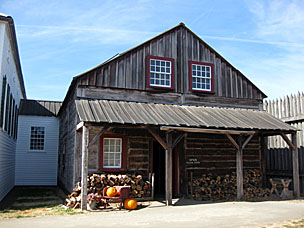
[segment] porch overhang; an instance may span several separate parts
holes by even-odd
[[[299,197],[298,149],[295,135],[298,129],[294,128],[264,111],[233,108],[207,107],[203,106],[149,103],[126,101],[121,101],[98,99],[77,99],[76,104],[77,113],[81,122],[77,126],[77,130],[83,129],[82,149],[83,159],[83,164],[82,180],[85,181],[87,173],[87,165],[88,147],[109,128],[114,127],[129,127],[146,128],[152,135],[166,150],[166,200],[168,205],[172,204],[172,150],[184,136],[182,133],[174,142],[172,139],[172,131],[184,132],[215,134],[224,134],[232,144],[236,150],[237,174],[237,198],[241,199],[243,192],[243,151],[254,135],[258,134],[262,136],[281,135],[293,151],[294,177],[294,191],[297,198]],[[88,132],[89,126],[103,126],[99,133],[89,143],[88,136]],[[162,131],[166,131],[166,140],[163,140],[155,129]],[[86,201],[86,192],[83,192],[83,202]],[[286,134],[292,134],[292,141],[290,141]],[[82,203],[82,209],[86,205]]]
[[[232,134],[245,134],[260,133],[266,135],[280,135],[282,132],[286,134],[296,132],[297,129],[264,111],[234,108],[209,107],[203,106],[185,105],[167,104],[121,101],[98,99],[80,99],[76,101],[76,108],[80,121],[79,128],[83,123],[94,125],[110,124],[117,125],[128,125],[155,126],[165,129],[188,131],[191,130],[192,132],[205,130],[210,133],[212,131],[221,133],[222,132],[228,131]]]

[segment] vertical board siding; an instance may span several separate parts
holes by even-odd
[[[214,82],[215,94],[204,94],[207,96],[222,96],[230,98],[255,99],[262,99],[262,93],[246,78],[226,61],[197,38],[187,29],[181,27],[164,34],[157,38],[134,49],[120,57],[115,58],[102,66],[94,70],[94,73],[88,72],[86,78],[80,80],[80,85],[98,86],[124,89],[147,90],[151,90],[151,88],[146,88],[146,80],[147,74],[146,61],[148,55],[172,58],[175,60],[175,92],[191,94],[198,97],[202,94],[192,92],[189,87],[189,61],[196,61],[210,63],[214,64]]]
[[[18,129],[18,140],[16,150],[16,166],[15,170],[16,176],[15,181],[15,185],[36,185],[41,186],[43,185],[48,186],[57,185],[57,174],[58,152],[59,124],[59,123],[56,117],[27,116],[19,116]],[[35,151],[30,151],[30,138],[31,126],[45,127],[45,145],[44,143],[45,150],[41,152]]]
[[[4,198],[9,191],[14,187],[15,169],[15,160],[16,142],[5,133],[1,131],[0,134],[0,201]]]
[[[264,102],[264,108],[267,112],[301,130],[297,132],[297,139],[299,155],[299,164],[300,182],[301,194],[304,194],[304,130],[304,93],[299,93],[296,95],[285,96],[283,99],[278,99]],[[268,137],[267,156],[267,172],[273,175],[292,177],[292,152],[289,148],[285,141],[279,136]]]

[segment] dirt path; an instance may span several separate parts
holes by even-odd
[[[162,204],[158,202],[154,202],[148,207],[139,210],[131,211],[126,210],[107,212],[102,211],[85,214],[69,216],[53,216],[30,218],[13,219],[0,221],[0,227],[13,228],[26,227],[36,228],[40,227],[47,228],[61,227],[65,228],[70,227],[84,227],[88,228],[103,227],[148,227],[177,227],[202,227],[215,228],[222,227],[226,228],[235,227],[278,227],[272,224],[281,224],[285,221],[291,220],[304,219],[304,201],[278,201],[256,202],[236,202],[214,203],[205,204],[189,200],[179,200],[174,206],[166,207]]]

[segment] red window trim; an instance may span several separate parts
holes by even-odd
[[[214,88],[214,65],[211,63],[201,62],[193,61],[189,61],[189,87],[190,91],[195,92],[205,93],[209,93],[213,94],[215,93]],[[209,91],[194,89],[192,87],[192,64],[208,66],[212,67],[211,68],[211,91]]]
[[[166,89],[173,90],[175,89],[174,84],[174,60],[173,58],[169,58],[156,56],[147,56],[147,87],[149,88],[153,88]],[[171,62],[171,87],[157,86],[151,86],[150,83],[150,61],[151,59],[155,59],[169,61]]]
[[[109,135],[105,134],[107,135],[102,135],[100,138],[100,149],[99,166],[99,170],[102,171],[122,171],[126,170],[127,164],[127,143],[126,136],[122,135],[117,135],[111,134],[113,135]],[[121,164],[121,168],[103,168],[103,148],[104,138],[121,138],[122,140],[122,151]]]

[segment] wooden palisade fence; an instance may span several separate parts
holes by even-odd
[[[298,131],[297,136],[298,147],[299,155],[299,163],[300,185],[300,189],[301,195],[304,195],[304,130],[304,93],[299,93],[296,95],[286,96],[282,99],[278,99],[264,102],[264,109],[272,115],[297,128],[302,131]],[[292,166],[292,152],[287,145],[283,139],[279,136],[268,137],[266,168],[268,177],[292,178],[293,169]]]

